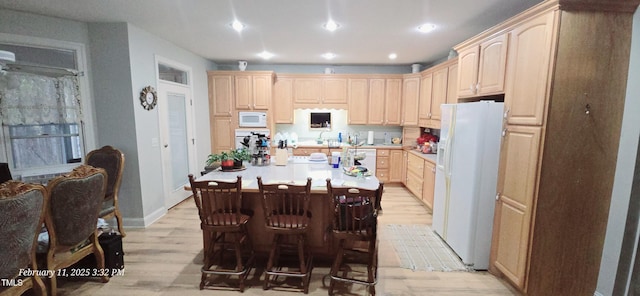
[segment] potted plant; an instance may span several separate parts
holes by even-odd
[[[224,151],[219,154],[211,154],[208,156],[207,163],[208,166],[213,164],[219,162],[222,167],[223,170],[233,168],[233,159],[230,155],[230,152],[229,152]]]
[[[241,168],[243,163],[243,161],[249,161],[251,160],[251,156],[247,148],[242,148],[234,150],[233,149],[230,153],[230,157],[234,160],[234,167],[237,168]]]

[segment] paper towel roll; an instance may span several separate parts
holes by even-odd
[[[368,135],[367,142],[368,145],[373,145],[374,141],[374,132],[372,131],[368,131]]]

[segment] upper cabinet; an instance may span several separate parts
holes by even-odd
[[[508,39],[508,35],[502,34],[482,42],[473,44],[467,44],[457,49],[459,53],[458,61],[459,63],[457,85],[457,93],[458,97],[463,98],[490,95],[504,93]]]
[[[420,97],[420,78],[421,78],[419,74],[409,74],[404,76],[403,82],[402,95],[402,102],[403,110],[402,115],[403,117],[401,123],[404,126],[418,126],[418,105]]]
[[[368,113],[367,111],[369,107],[369,86],[368,79],[364,78],[355,78],[349,79],[348,86],[349,90],[348,115],[348,124],[368,124]]]
[[[209,90],[210,112],[211,116],[231,116],[233,107],[233,76],[229,75],[217,75],[210,72],[208,75],[209,85],[208,83]]]
[[[345,108],[348,101],[348,78],[343,76],[315,75],[311,76],[303,75],[295,75],[294,82],[294,103],[296,107],[304,108],[307,107],[318,107],[320,104],[324,107],[330,107]]]
[[[273,94],[273,107],[274,123],[279,124],[293,124],[293,78],[287,77],[277,77],[276,81],[274,85]]]
[[[378,125],[400,125],[401,121],[401,117],[402,101],[401,97],[402,93],[402,83],[403,79],[399,76],[384,76],[367,79],[369,83],[368,102],[368,113],[367,124]],[[354,105],[355,109],[350,108],[350,112],[361,112],[365,110]]]
[[[384,124],[389,125],[400,125],[402,118],[402,102],[403,78],[390,78],[386,79],[385,92],[385,120]]]
[[[508,124],[537,125],[542,125],[547,92],[553,33],[555,28],[553,24],[554,14],[546,14],[532,19],[517,26],[511,31],[511,40],[509,58],[509,70],[505,96],[505,114]]]
[[[421,72],[420,89],[418,112],[419,118],[418,122],[419,126],[439,129],[441,116],[440,105],[447,103],[453,103],[457,102],[457,93],[455,88],[456,84],[458,64],[456,59],[452,59]]]
[[[236,110],[269,110],[272,92],[273,76],[271,72],[267,73],[260,73],[242,72],[234,75],[235,105]]]

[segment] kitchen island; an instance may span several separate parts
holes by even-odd
[[[261,176],[264,183],[286,183],[305,184],[307,176],[312,178],[312,193],[310,205],[311,218],[307,238],[309,249],[318,257],[324,257],[328,258],[334,254],[338,243],[333,241],[330,234],[327,230],[331,225],[333,217],[330,198],[327,194],[326,179],[331,178],[333,186],[353,186],[368,189],[378,189],[379,181],[375,176],[355,177],[344,174],[342,168],[332,168],[326,161],[315,162],[297,158],[297,160],[290,160],[286,166],[276,166],[273,160],[269,166],[255,166],[247,165],[245,170],[229,172],[218,170],[212,171],[197,179],[199,181],[205,180],[232,181],[238,176],[242,176],[243,208],[252,210],[254,214],[248,224],[248,229],[255,251],[267,253],[272,242],[273,235],[266,231],[264,216],[256,177]]]

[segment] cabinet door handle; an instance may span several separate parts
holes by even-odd
[[[473,84],[470,84],[469,89],[473,94],[474,92]]]
[[[500,197],[500,193],[498,192],[495,197],[495,200],[498,201],[499,201]]]
[[[507,107],[507,108],[504,113],[503,115],[504,119],[507,119],[508,118],[508,114],[510,110],[511,109]]]
[[[478,92],[480,88],[480,83],[479,82],[477,83],[475,88],[476,92]]]
[[[429,113],[428,116],[428,118],[431,118],[432,117],[432,113]]]
[[[431,167],[433,168],[431,169],[434,174],[436,172],[436,168],[435,167]]]
[[[506,128],[504,129],[503,129],[502,133],[502,137],[505,137],[507,133],[507,128]]]

